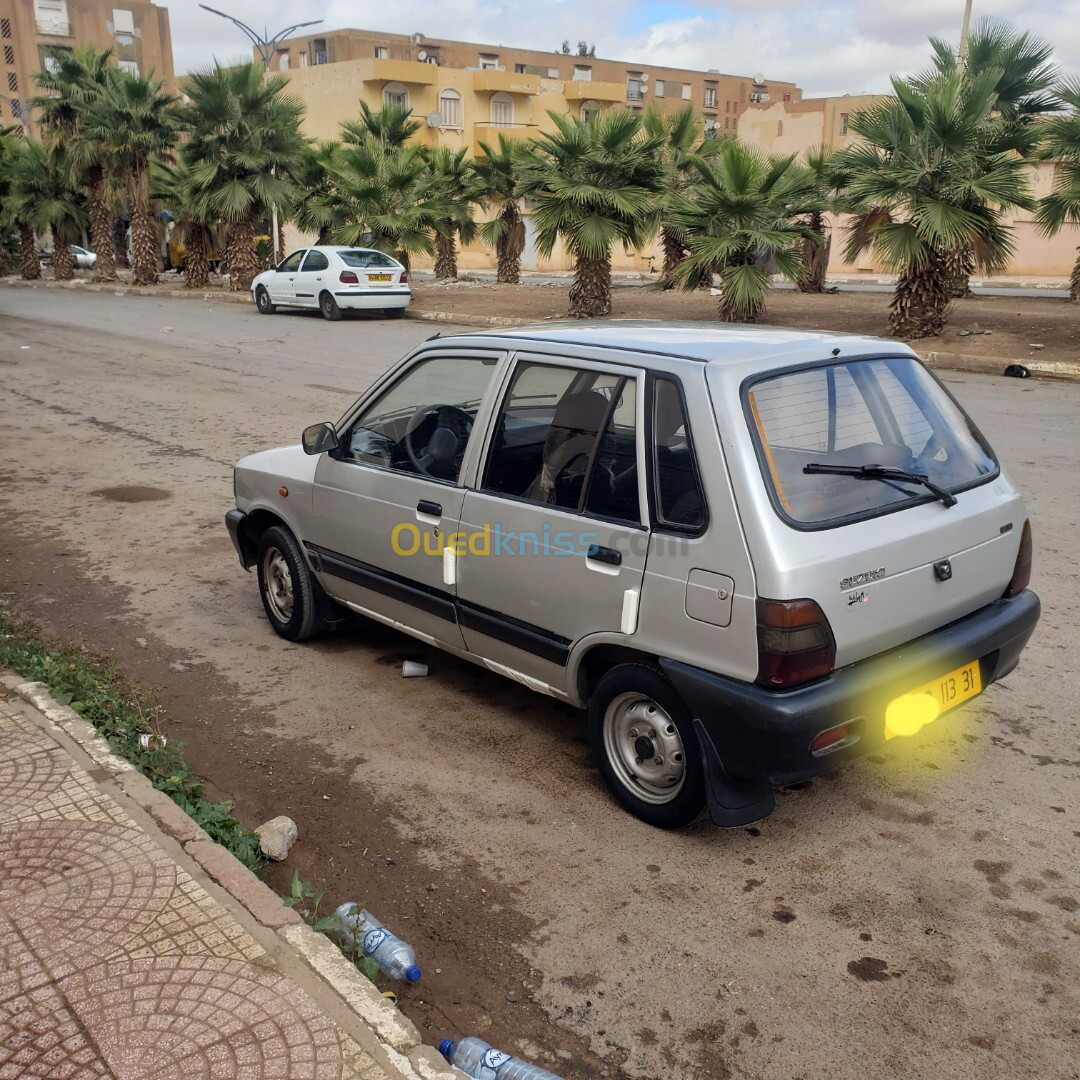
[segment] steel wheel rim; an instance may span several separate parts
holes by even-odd
[[[673,800],[683,789],[686,777],[686,753],[679,730],[665,710],[645,694],[631,692],[618,695],[608,705],[603,718],[603,740],[607,758],[620,783],[642,801],[655,805],[665,804]],[[646,742],[653,752],[647,756],[642,753],[646,748]]]
[[[277,620],[284,624],[291,620],[294,607],[293,579],[288,565],[282,552],[275,547],[267,548],[263,558],[263,592],[272,613]]]
[[[265,288],[260,288],[257,293],[256,297],[258,306],[263,309],[267,306],[268,296]]]
[[[333,310],[332,306],[334,302],[332,298],[328,296],[324,296],[322,302],[322,309],[325,314],[330,314]]]

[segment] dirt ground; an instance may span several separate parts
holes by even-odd
[[[917,351],[935,350],[1019,360],[1037,356],[1041,361],[1080,361],[1080,307],[1056,297],[975,296],[955,303],[944,335],[913,343]],[[566,317],[567,293],[565,286],[543,285],[508,286],[481,281],[447,285],[421,282],[414,284],[415,306],[424,310],[541,320]],[[796,328],[831,330],[873,335],[888,335],[889,293],[842,291],[835,294],[809,295],[779,288],[770,294],[764,322]],[[612,318],[701,320],[715,322],[717,300],[707,292],[658,291],[648,287],[621,286],[612,290]],[[958,331],[977,329],[985,332],[961,336]],[[1042,350],[1030,349],[1031,343],[1044,345]]]
[[[433,329],[426,322],[325,322],[312,313],[263,318],[246,306],[150,298],[5,289],[0,305],[0,594],[54,635],[108,657],[158,694],[195,767],[249,826],[282,812],[298,821],[301,840],[268,881],[283,892],[294,868],[328,890],[327,906],[358,899],[416,945],[426,977],[401,993],[401,1006],[429,1041],[476,1033],[571,1080],[602,1076],[618,1080],[933,1080],[1080,1077],[1080,790],[1080,719],[1074,646],[1080,627],[1080,583],[1075,560],[1078,385],[945,374],[1027,494],[1035,527],[1035,588],[1044,597],[1044,619],[1017,672],[932,732],[781,795],[774,815],[753,827],[722,832],[706,824],[672,835],[649,829],[622,812],[599,783],[579,713],[383,628],[356,629],[301,646],[282,642],[265,623],[252,576],[240,571],[221,520],[232,503],[231,466],[244,453],[295,440],[305,424],[341,415],[353,396]],[[402,680],[404,658],[426,659],[429,678]]]

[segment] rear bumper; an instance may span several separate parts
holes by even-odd
[[[396,289],[394,290],[360,291],[352,291],[348,290],[336,291],[334,295],[339,307],[347,309],[377,309],[407,307],[411,300],[411,291],[406,289]]]
[[[885,708],[891,700],[961,665],[979,659],[983,687],[1007,675],[1014,668],[1038,621],[1041,603],[1033,592],[1026,590],[1014,598],[999,600],[964,618],[898,648],[840,669],[824,680],[786,692],[771,691],[671,660],[660,660],[661,667],[679,691],[697,721],[706,757],[716,756],[721,775],[741,783],[760,799],[765,790],[800,782],[884,745]],[[844,724],[857,724],[859,738],[854,743],[817,757],[811,755],[811,743],[820,732]]]

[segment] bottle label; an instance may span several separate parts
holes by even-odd
[[[388,931],[382,928],[378,928],[370,931],[364,936],[363,945],[363,950],[366,956],[372,956],[381,944],[385,941],[388,936]]]
[[[480,1080],[497,1080],[497,1072],[500,1067],[511,1060],[511,1055],[490,1047],[483,1055],[480,1062]]]

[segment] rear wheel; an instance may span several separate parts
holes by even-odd
[[[646,664],[622,664],[608,671],[599,681],[589,701],[588,723],[590,743],[602,776],[616,798],[636,817],[659,828],[675,829],[693,822],[704,810],[706,790],[700,752],[688,708],[671,684],[656,667]]]
[[[332,295],[328,292],[323,292],[320,297],[320,309],[324,318],[330,321],[339,321],[342,317],[342,312]]]
[[[255,298],[257,308],[261,314],[270,315],[276,313],[276,307],[271,301],[267,289],[263,286],[259,286],[256,290]]]
[[[289,530],[281,526],[274,526],[264,532],[258,545],[257,566],[260,594],[268,621],[279,635],[291,641],[301,641],[312,637],[323,628],[319,613],[322,591],[310,572],[297,542]]]
[[[393,319],[399,319],[404,317],[407,309],[403,307],[384,309],[384,316]]]

